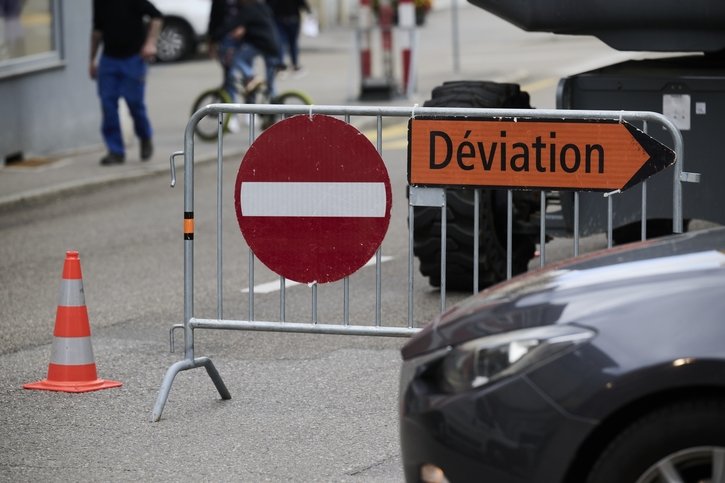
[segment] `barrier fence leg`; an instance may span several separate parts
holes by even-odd
[[[208,357],[203,357],[195,359],[206,368],[208,374],[215,386],[222,400],[227,400],[231,399],[231,395],[223,381],[220,375],[212,362]]]
[[[228,390],[211,360],[207,357],[202,357],[191,360],[187,359],[179,361],[171,365],[167,371],[158,394],[151,418],[151,422],[159,422],[174,380],[176,376],[179,372],[203,366],[206,368],[207,372],[223,400],[231,399],[231,395]]]

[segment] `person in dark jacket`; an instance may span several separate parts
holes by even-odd
[[[283,49],[289,55],[293,70],[298,71],[302,68],[299,63],[299,52],[298,41],[301,23],[301,11],[311,13],[311,10],[306,0],[269,0],[269,4],[274,14],[275,21],[283,48]]]
[[[149,0],[93,0],[93,24],[91,38],[89,75],[93,79],[97,79],[98,89],[102,110],[102,122],[101,131],[109,153],[100,160],[102,165],[119,164],[125,162],[125,149],[122,136],[118,107],[119,98],[124,99],[132,116],[135,134],[140,140],[140,156],[143,161],[150,159],[153,153],[152,130],[145,105],[145,82],[147,71],[147,63],[155,58],[157,38],[162,26],[162,15]],[[102,45],[102,52],[98,60],[98,52]]]
[[[220,15],[221,7],[215,12],[213,7],[210,19],[210,38],[215,39],[219,46],[217,54],[226,70],[225,83],[229,92],[234,96],[234,90],[229,88],[234,83],[234,75],[239,73],[248,90],[255,81],[253,65],[256,56],[261,55],[264,59],[266,70],[267,85],[270,95],[274,95],[274,77],[280,62],[280,47],[272,13],[267,5],[257,0],[236,0],[236,3],[226,2],[224,16]]]

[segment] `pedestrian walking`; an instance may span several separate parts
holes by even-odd
[[[306,0],[268,0],[270,6],[274,14],[275,21],[282,45],[283,55],[289,55],[292,68],[295,72],[301,70],[301,66],[299,63],[299,48],[298,44],[301,22],[301,11],[311,14],[311,9]]]
[[[140,141],[140,157],[143,162],[149,160],[153,154],[152,129],[145,103],[145,89],[148,64],[156,56],[156,44],[162,23],[162,15],[149,0],[93,0],[93,28],[91,36],[90,61],[90,77],[97,81],[97,89],[101,104],[103,118],[101,130],[108,152],[100,161],[102,165],[122,164],[125,160],[125,150],[122,135],[118,108],[121,97],[126,102],[133,120],[134,130]],[[102,52],[98,58],[99,48]]]

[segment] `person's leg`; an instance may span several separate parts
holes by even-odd
[[[281,62],[279,55],[271,56],[273,55],[264,54],[250,43],[243,43],[239,50],[239,55],[244,58],[245,64],[252,66],[255,58],[260,55],[262,55],[265,63],[265,74],[268,94],[271,98],[275,93],[275,85],[274,80]]]
[[[146,160],[150,158],[152,149],[151,139],[153,134],[151,124],[147,112],[145,101],[145,93],[146,77],[148,68],[146,63],[139,55],[124,60],[124,71],[125,75],[122,82],[121,93],[127,104],[133,121],[135,134],[139,139],[141,143],[141,156],[142,160]]]
[[[276,95],[275,84],[275,77],[279,69],[282,64],[281,58],[278,56],[265,55],[264,58],[266,74],[266,78],[268,95],[271,98]]]
[[[232,100],[232,101],[236,99],[236,90],[234,87],[234,72],[232,69],[232,59],[233,53],[228,41],[226,39],[222,39],[217,47],[217,56],[224,72],[224,89]]]
[[[241,73],[243,79],[247,80],[254,77],[254,59],[259,52],[248,42],[242,42],[237,48],[234,55],[233,60],[234,67]]]
[[[298,41],[300,30],[301,23],[299,19],[292,21],[287,25],[287,32],[290,55],[291,61],[294,69],[296,70],[300,69],[299,58],[299,48]]]
[[[118,64],[118,60],[110,58],[102,55],[99,64],[97,82],[98,94],[100,99],[102,111],[102,117],[101,132],[109,153],[119,157],[123,160],[124,152],[124,147],[118,110],[118,104],[121,93],[121,88],[122,70]]]
[[[240,44],[236,41],[228,40],[224,40],[220,47],[220,51],[224,52],[220,59],[225,70],[225,81],[224,86],[233,102],[239,102],[237,85],[240,81],[245,84],[254,77],[253,65],[248,58],[249,54],[244,50],[245,43]]]
[[[284,65],[284,59],[286,54],[291,56],[290,46],[287,31],[287,27],[285,21],[282,19],[277,18],[275,21],[279,37],[281,50],[280,54],[281,58],[280,61],[280,65]]]
[[[135,134],[141,139],[149,139],[152,135],[152,128],[147,113],[145,102],[145,90],[147,69],[147,65],[143,59],[139,56],[135,56],[125,60],[125,75],[122,85],[122,96],[125,100],[129,108],[134,124]]]
[[[259,55],[259,51],[251,44],[247,42],[244,42],[239,45],[235,55],[235,64],[239,70],[243,73],[245,88],[249,91],[254,91],[259,83],[254,77],[254,60]],[[244,101],[248,103],[253,103],[256,101],[254,92],[251,92]]]

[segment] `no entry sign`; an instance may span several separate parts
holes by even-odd
[[[496,121],[480,119],[447,119],[418,117],[409,121],[409,184],[423,186],[471,186],[597,190],[611,191],[631,187],[674,163],[675,159],[673,151],[628,123],[615,121],[522,119],[516,121]]]
[[[392,193],[387,170],[379,154],[367,138],[351,125],[332,117],[319,115],[300,115],[280,121],[267,130],[252,144],[242,160],[236,180],[235,205],[239,225],[246,242],[258,258],[270,269],[290,280],[305,283],[321,283],[339,280],[359,269],[372,257],[382,242],[388,228],[392,203]]]

